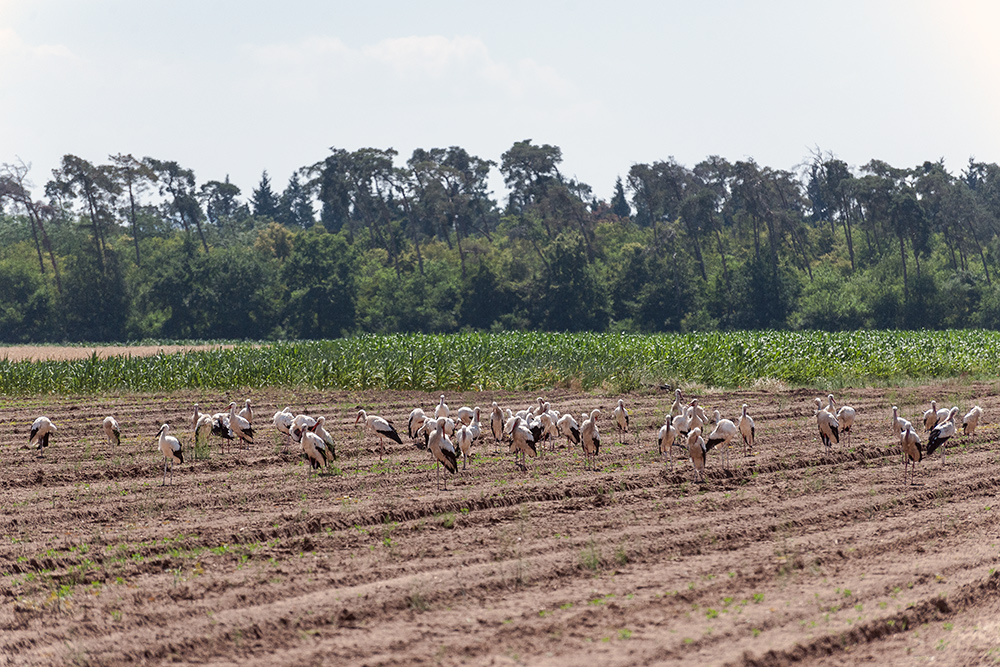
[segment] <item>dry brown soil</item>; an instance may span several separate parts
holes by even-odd
[[[425,394],[250,390],[244,392],[9,398],[0,401],[0,664],[483,665],[725,665],[992,664],[1000,659],[1000,599],[997,450],[998,386],[955,382],[925,387],[849,390],[838,396],[860,413],[852,441],[821,452],[812,409],[813,390],[699,392],[702,404],[734,419],[745,401],[757,421],[758,452],[752,457],[735,450],[729,471],[712,451],[705,484],[694,483],[690,463],[677,461],[671,470],[656,454],[653,438],[673,397],[664,392],[625,396],[638,430],[619,440],[609,416],[618,396],[547,392],[554,409],[576,413],[601,406],[604,443],[596,471],[584,470],[582,453],[561,443],[519,471],[507,452],[495,454],[492,440],[475,445],[473,460],[439,491],[428,453],[392,443],[382,464],[373,437],[354,425],[358,405],[393,419],[403,432],[410,407],[434,408],[438,397]],[[913,420],[932,397],[949,406],[983,405],[987,422],[973,438],[954,437],[946,455],[920,464],[916,485],[903,485],[901,460],[888,428],[892,403]],[[194,402],[211,411],[249,396],[257,408],[255,445],[196,461],[188,420]],[[312,475],[294,450],[285,451],[269,417],[284,405],[327,418],[340,457],[329,473]],[[164,420],[176,426],[188,456],[165,487],[154,437]],[[449,404],[522,408],[534,401],[533,393],[449,393]],[[43,460],[26,448],[30,422],[39,414],[49,415],[59,428]],[[104,440],[99,420],[114,413],[125,435],[117,449]]]

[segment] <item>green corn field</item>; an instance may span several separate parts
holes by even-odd
[[[646,335],[622,334],[568,334],[531,332],[369,336],[324,341],[242,344],[232,348],[146,356],[93,357],[72,361],[11,361],[0,356],[0,393],[7,395],[97,393],[111,391],[141,392],[244,387],[311,387],[319,389],[466,390],[529,390],[559,387],[628,391],[650,386],[695,384],[725,388],[749,387],[761,379],[772,379],[792,386],[833,387],[876,385],[963,376],[975,379],[1000,378],[1000,332],[955,329],[951,331],[864,331],[841,333],[772,331]]]

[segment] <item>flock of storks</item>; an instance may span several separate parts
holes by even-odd
[[[594,469],[602,442],[597,423],[600,408],[581,414],[578,422],[570,413],[561,414],[540,396],[535,404],[515,413],[493,402],[488,419],[489,431],[481,422],[481,409],[464,406],[451,411],[443,394],[431,415],[418,407],[410,412],[407,422],[407,434],[418,448],[429,451],[435,462],[437,484],[440,489],[439,464],[452,474],[457,474],[460,455],[466,469],[473,444],[491,434],[496,448],[506,441],[519,469],[527,470],[526,458],[555,447],[555,441],[564,436],[569,446],[581,446],[587,468]],[[707,454],[717,447],[722,453],[724,465],[728,468],[730,443],[741,437],[744,455],[754,455],[755,425],[745,403],[738,421],[722,418],[718,409],[710,419],[696,398],[686,403],[681,389],[676,389],[672,407],[657,435],[658,451],[672,468],[675,448],[691,461],[696,480],[704,482]],[[936,401],[931,401],[931,408],[922,414],[922,423],[928,434],[926,451],[912,423],[900,416],[898,407],[893,405],[891,427],[900,444],[904,462],[903,481],[909,472],[911,485],[917,462],[941,449],[944,463],[943,444],[957,432],[958,407],[937,409]],[[287,407],[273,415],[272,423],[285,438],[285,446],[297,444],[313,470],[320,470],[336,459],[335,441],[324,426],[326,418],[294,413]],[[196,403],[191,421],[196,445],[204,445],[213,434],[224,454],[227,441],[248,448],[254,438],[252,402],[248,398],[239,412],[234,400],[227,411],[213,414],[202,413]],[[844,435],[850,439],[857,411],[846,405],[837,407],[832,393],[824,406],[822,398],[815,398],[815,413],[821,441],[828,451]],[[163,484],[172,483],[173,463],[183,463],[182,443],[170,433],[170,424],[163,423],[158,433],[158,448],[164,458]],[[359,409],[355,423],[364,422],[364,428],[378,436],[380,455],[385,456],[385,439],[404,444],[392,421]],[[43,415],[32,423],[28,448],[35,444],[41,457],[57,427]],[[622,398],[611,414],[621,442],[630,430],[630,415]],[[963,417],[962,430],[967,437],[973,435],[984,413],[977,404]],[[109,416],[102,421],[106,437],[115,445],[120,443],[121,432],[116,418]],[[707,436],[703,434],[711,424],[712,429]]]

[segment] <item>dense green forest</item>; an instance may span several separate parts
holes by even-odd
[[[876,160],[854,169],[832,154],[813,153],[793,172],[711,156],[690,168],[673,160],[632,165],[615,186],[611,201],[597,200],[590,186],[562,175],[560,147],[517,141],[498,161],[473,156],[459,147],[418,149],[403,163],[393,149],[332,150],[324,160],[297,170],[282,191],[265,173],[248,196],[227,179],[199,183],[192,171],[174,162],[119,154],[100,165],[66,154],[37,199],[29,167],[22,162],[0,165],[0,338],[3,342],[116,341],[143,339],[310,339],[369,333],[509,330],[670,332],[722,329],[1000,328],[1000,208],[1000,166],[971,160],[960,174],[949,173],[940,160],[904,169]],[[487,185],[492,168],[502,173],[509,195],[498,203]]]

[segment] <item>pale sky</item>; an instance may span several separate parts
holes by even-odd
[[[792,170],[818,147],[858,167],[874,157],[903,168],[943,157],[952,172],[961,172],[969,158],[1000,163],[1000,3],[989,1],[851,0],[834,2],[638,1],[385,1],[281,0],[0,0],[0,163],[21,159],[33,165],[31,179],[41,187],[67,152],[100,164],[118,152],[175,161],[194,170],[199,183],[230,176],[248,198],[266,168],[279,192],[295,169],[322,160],[331,148],[395,148],[401,166],[415,148],[458,146],[495,162],[517,140],[554,144],[563,150],[562,173],[591,185],[597,197],[610,198],[616,176],[625,176],[632,164],[670,158],[690,167],[712,154]]]

